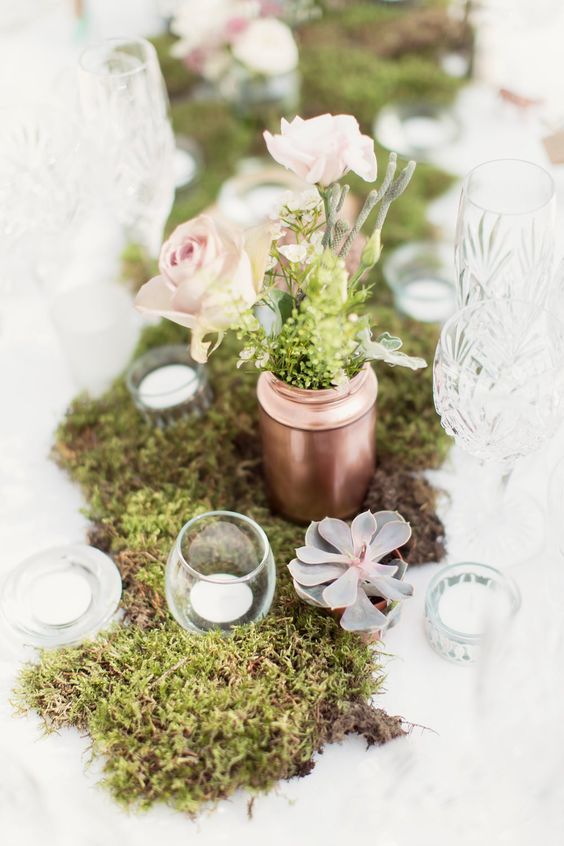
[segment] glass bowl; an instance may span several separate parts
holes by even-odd
[[[383,266],[384,277],[393,294],[395,306],[398,311],[418,321],[443,323],[456,311],[456,288],[454,282],[453,250],[451,245],[441,241],[422,241],[403,245],[391,252]]]
[[[183,526],[169,555],[166,570],[166,595],[169,608],[177,622],[185,629],[198,633],[205,633],[215,629],[229,635],[234,626],[255,622],[267,614],[273,600],[276,578],[275,563],[267,536],[259,525],[248,516],[228,511],[214,511],[195,517]]]

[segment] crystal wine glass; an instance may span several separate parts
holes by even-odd
[[[564,327],[554,315],[537,305],[523,301],[507,299],[487,301],[464,307],[443,326],[434,362],[434,391],[435,405],[443,426],[462,448],[481,461],[501,470],[502,485],[492,492],[483,485],[466,491],[465,504],[471,514],[469,535],[463,539],[469,546],[468,552],[478,561],[485,552],[495,556],[495,563],[522,560],[542,548],[544,523],[542,511],[530,496],[506,496],[507,482],[516,461],[540,447],[558,428],[562,407],[562,367],[564,360]]]
[[[131,238],[146,247],[151,255],[157,255],[161,244],[163,229],[174,199],[174,139],[168,112],[168,99],[156,52],[152,44],[142,38],[130,40],[111,38],[86,49],[80,58],[79,87],[82,110],[96,143],[103,192]]]
[[[459,307],[488,298],[509,297],[546,304],[551,291],[551,283],[555,226],[555,193],[553,179],[543,168],[533,163],[516,159],[501,159],[480,164],[467,175],[463,183],[458,214],[455,244],[455,256]]]
[[[79,127],[64,111],[49,105],[30,105],[0,108],[0,245],[2,249],[2,259],[0,265],[0,282],[3,288],[18,288],[26,276],[37,273],[43,281],[49,280],[49,270],[60,271],[61,255],[67,251],[73,239],[68,235],[77,222],[87,202],[88,184],[85,150]]]

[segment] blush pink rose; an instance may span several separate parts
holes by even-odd
[[[135,303],[139,311],[159,315],[191,329],[191,353],[194,360],[204,363],[207,359],[210,343],[203,340],[207,334],[218,333],[220,340],[224,331],[237,324],[241,314],[255,303],[262,287],[272,241],[272,224],[266,224],[244,232],[219,223],[207,215],[200,216],[177,227],[162,247],[159,259],[160,274],[149,281],[138,292]]]
[[[369,182],[374,182],[377,174],[377,165],[373,140],[360,132],[359,124],[353,116],[327,114],[306,120],[296,116],[291,122],[281,119],[281,134],[273,135],[269,132],[263,133],[268,150],[274,159],[308,183],[321,185],[325,187],[338,180],[350,170]]]

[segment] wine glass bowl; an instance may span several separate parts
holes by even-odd
[[[564,330],[561,323],[553,314],[533,304],[509,299],[487,301],[466,307],[451,318],[443,327],[436,353],[434,368],[434,391],[435,405],[444,428],[462,447],[480,460],[495,460],[511,467],[515,460],[537,449],[558,427],[562,399],[559,372],[564,360]]]
[[[455,259],[458,293],[458,302],[460,307],[485,299],[509,297],[546,304],[551,292],[555,226],[555,191],[553,179],[543,168],[531,162],[515,159],[501,159],[480,164],[467,175],[463,183],[458,214],[455,243]]]

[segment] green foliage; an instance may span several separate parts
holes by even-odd
[[[105,783],[122,803],[146,806],[159,800],[191,814],[241,788],[263,792],[281,778],[308,773],[316,750],[354,730],[373,742],[383,742],[401,733],[401,723],[368,704],[384,680],[377,653],[340,629],[332,617],[298,602],[285,566],[303,540],[303,530],[269,513],[261,472],[255,397],[255,374],[234,369],[239,347],[233,338],[216,352],[209,369],[216,400],[205,420],[184,420],[168,431],[157,430],[145,423],[132,404],[122,378],[100,399],[77,398],[57,433],[56,458],[82,487],[94,525],[92,542],[111,550],[122,572],[126,621],[81,646],[43,653],[39,662],[24,669],[17,696],[21,709],[35,708],[52,729],[73,725],[91,736],[94,752],[104,757]],[[258,520],[268,534],[278,567],[277,591],[271,615],[256,625],[239,629],[229,640],[212,634],[200,637],[183,632],[170,618],[165,604],[163,578],[167,554],[182,523],[202,511],[220,507],[245,512]],[[426,95],[451,96],[456,86],[430,61],[409,57],[393,63],[371,52],[364,41],[355,49],[370,15],[380,15],[387,27],[407,13],[376,6],[347,4],[342,30],[333,16],[302,30],[305,114],[339,110],[359,114],[366,131],[377,108],[387,99],[415,89]],[[447,442],[432,407],[431,368],[414,373],[379,367],[378,450],[380,465],[409,471],[438,464]],[[221,182],[232,173],[239,158],[264,150],[258,126],[236,121],[225,105],[174,100],[173,117],[177,130],[196,137],[202,145],[207,165],[195,190],[178,199],[170,226],[200,211],[214,200]],[[395,204],[388,218],[384,248],[429,234],[424,215],[426,202],[446,189],[450,178],[432,167],[419,167],[408,192]],[[383,329],[402,336],[410,353],[432,359],[437,329],[403,320],[388,307],[389,295],[377,267],[370,276],[378,306],[373,315]],[[188,91],[194,81],[179,62],[168,59],[165,37],[158,44],[170,92],[176,98]],[[170,322],[145,329],[137,353],[159,344],[185,342],[185,331]],[[140,253],[129,251],[126,274],[137,284],[148,270]],[[343,46],[336,54],[329,46],[329,32]],[[312,27],[325,27],[327,48]],[[353,179],[353,190],[365,194],[366,184]],[[377,490],[370,507],[379,508]]]

